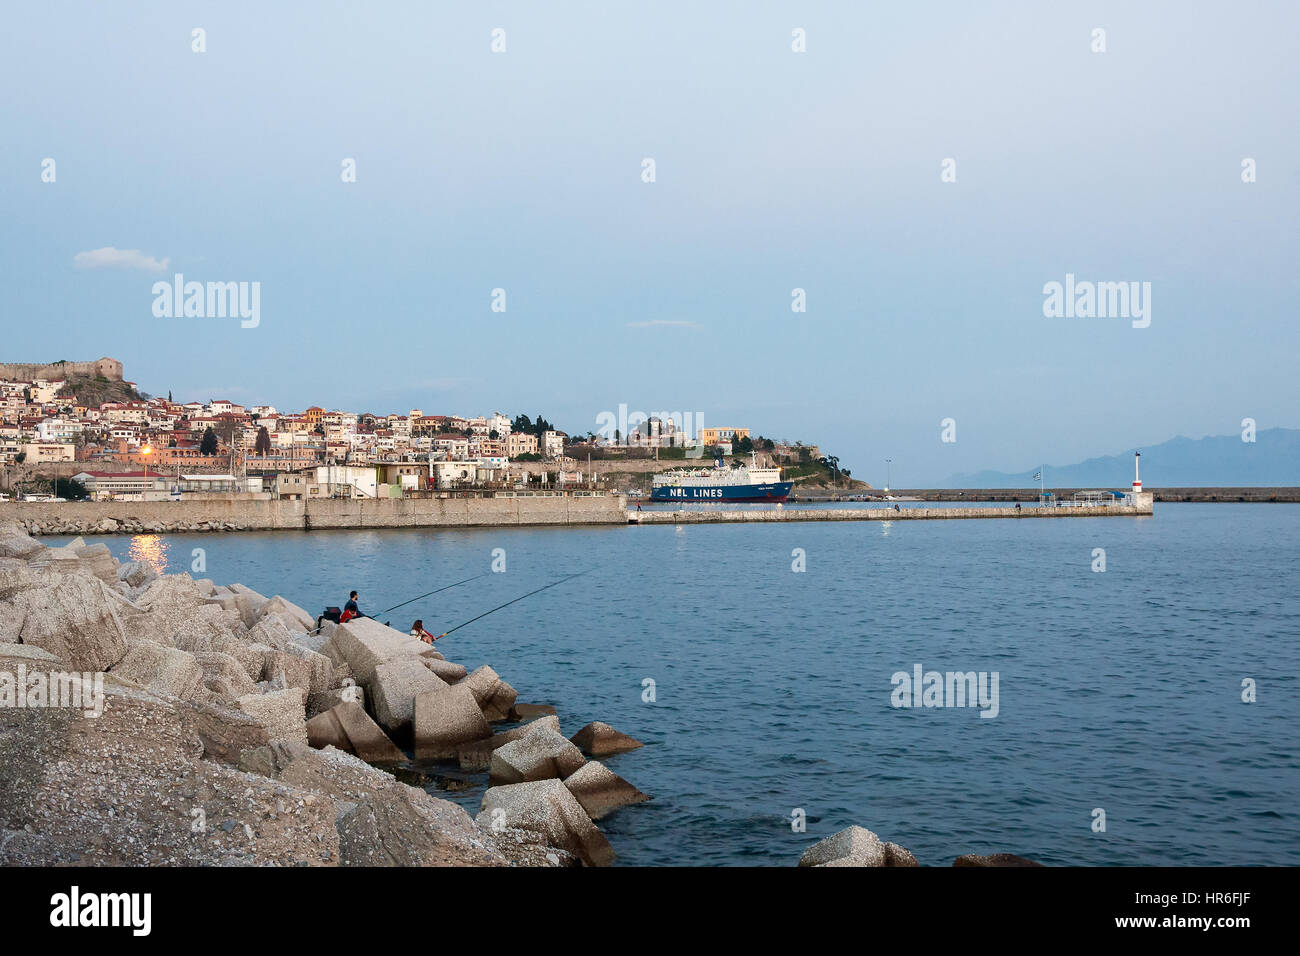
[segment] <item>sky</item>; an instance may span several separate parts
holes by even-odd
[[[1170,439],[1235,433],[1246,416],[1261,428],[1297,426],[1300,114],[1299,6],[1292,3],[398,3],[12,3],[0,13],[0,361],[118,358],[143,390],[176,398],[386,412],[537,415],[582,434],[607,410],[688,411],[704,422],[818,445],[867,482],[917,487],[980,468],[1028,471]],[[248,329],[236,317],[156,317],[153,286],[180,273],[189,281],[259,282],[259,323]],[[1122,317],[1046,317],[1044,285],[1077,281],[1151,283],[1149,326]],[[793,289],[804,289],[807,311],[792,312]],[[493,289],[505,289],[505,312],[493,311]]]

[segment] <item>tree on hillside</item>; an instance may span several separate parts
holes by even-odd
[[[55,496],[71,500],[85,500],[90,496],[83,483],[71,478],[55,477],[52,483],[52,489]]]
[[[271,453],[272,445],[268,430],[265,426],[260,426],[255,443],[255,451],[258,456],[265,457]]]
[[[747,436],[736,440],[733,444],[733,452],[747,454],[754,451],[754,442]]]
[[[216,433],[210,425],[205,430],[202,437],[200,445],[200,453],[205,456],[215,456],[218,450],[218,438]]]

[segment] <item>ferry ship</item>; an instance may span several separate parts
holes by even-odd
[[[781,481],[781,468],[758,468],[755,464],[726,468],[719,459],[714,468],[678,469],[653,476],[651,502],[712,502],[723,503],[746,502],[784,502],[792,489],[792,481]]]

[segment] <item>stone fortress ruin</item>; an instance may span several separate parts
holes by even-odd
[[[0,380],[25,381],[45,380],[52,381],[77,376],[100,378],[119,382],[123,380],[123,365],[121,361],[108,357],[102,357],[98,360],[81,362],[60,361],[46,364],[32,363],[0,363]]]

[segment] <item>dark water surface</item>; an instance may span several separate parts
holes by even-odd
[[[438,643],[447,657],[471,667],[488,662],[518,689],[521,701],[556,704],[566,735],[598,718],[648,743],[642,750],[608,759],[610,767],[655,797],[651,803],[622,810],[601,823],[623,864],[793,864],[808,844],[854,822],[910,849],[922,863],[947,865],[959,853],[1009,851],[1052,864],[1300,864],[1300,640],[1300,505],[1160,504],[1154,518],[764,524],[533,529],[338,531],[141,536],[106,539],[121,558],[133,552],[185,572],[202,548],[208,577],[286,596],[314,613],[359,589],[363,608],[372,612],[490,567],[493,549],[505,549],[506,570],[390,614],[402,629],[418,616],[434,634],[553,579],[587,568],[590,573],[498,612]],[[979,708],[894,708],[892,674],[923,670],[998,672],[998,715],[981,719]],[[446,795],[476,812],[483,787]],[[1257,681],[1258,702],[1242,703],[1242,679]],[[1093,808],[1105,809],[1107,832],[1092,833]],[[791,831],[796,807],[807,813],[807,833]],[[1094,548],[1105,548],[1106,572],[1093,572]],[[791,571],[796,547],[806,554],[806,572]],[[655,702],[642,701],[645,679],[654,680]]]

